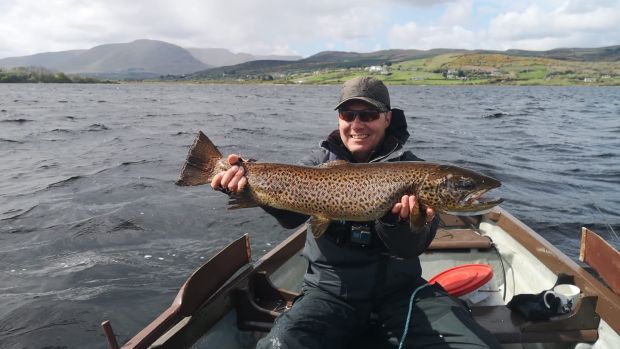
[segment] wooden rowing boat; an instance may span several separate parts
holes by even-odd
[[[480,263],[489,265],[494,272],[487,291],[491,294],[484,301],[471,306],[473,316],[508,348],[575,348],[618,349],[620,343],[620,254],[592,232],[583,227],[581,255],[582,267],[530,228],[500,207],[485,215],[473,217],[459,217],[443,215],[441,227],[431,245],[421,257],[423,276],[428,279],[446,269],[465,264]],[[179,291],[171,306],[145,328],[124,344],[121,348],[253,348],[256,342],[271,326],[273,319],[290,304],[299,289],[307,263],[300,254],[305,242],[305,228],[301,228],[256,262],[252,264],[248,236],[244,235],[221,251],[191,275]],[[504,305],[517,294],[535,294],[551,289],[557,283],[572,283],[582,290],[578,301],[572,312],[542,321],[528,321]],[[119,348],[110,323],[106,320],[102,325],[111,349]]]

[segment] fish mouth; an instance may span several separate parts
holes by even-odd
[[[497,205],[504,201],[502,198],[493,198],[482,196],[490,190],[485,188],[471,193],[466,196],[461,200],[460,205],[465,206],[489,205]]]
[[[456,209],[444,213],[459,215],[479,215],[487,213],[494,207],[503,202],[503,199],[498,197],[492,197],[484,196],[487,192],[494,188],[484,188],[468,194],[460,200]]]

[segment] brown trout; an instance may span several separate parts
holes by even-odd
[[[424,162],[350,163],[343,161],[334,161],[315,167],[284,164],[244,161],[239,165],[244,168],[248,183],[242,191],[231,194],[228,209],[268,206],[309,215],[312,233],[317,238],[323,234],[332,220],[369,221],[383,217],[404,194],[415,194],[422,206],[428,206],[439,212],[460,215],[480,214],[501,203],[502,199],[485,199],[481,196],[491,189],[502,186],[498,180],[457,166]],[[177,184],[183,186],[209,184],[214,175],[231,167],[213,143],[200,131],[191,147]],[[423,212],[412,212],[410,220],[412,228],[422,226],[424,221]]]

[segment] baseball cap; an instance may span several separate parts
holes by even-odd
[[[388,89],[381,80],[375,78],[370,76],[359,76],[346,81],[342,86],[340,99],[338,104],[335,109],[338,109],[345,103],[352,100],[360,100],[368,103],[374,106],[381,111],[390,111],[390,101]]]

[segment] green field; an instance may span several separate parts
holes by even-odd
[[[369,72],[369,67],[357,67],[326,69],[299,73],[273,72],[268,75],[271,79],[264,79],[264,74],[259,77],[240,78],[234,81],[241,83],[255,83],[259,82],[297,84],[339,84],[355,76],[362,75],[373,75],[391,85],[480,85],[485,84],[508,85],[577,85],[616,86],[620,85],[620,61],[608,62],[603,61],[593,62],[573,61],[534,57],[523,57],[500,54],[474,54],[470,53],[460,54],[451,53],[427,58],[390,63],[380,67],[374,66],[375,71]],[[212,80],[203,82],[218,82]]]

